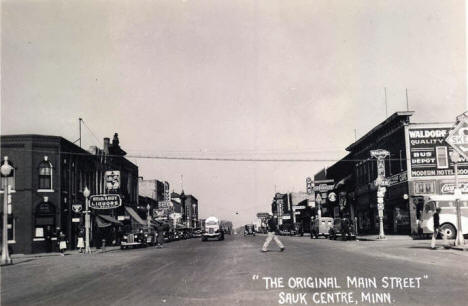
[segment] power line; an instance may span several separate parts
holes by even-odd
[[[137,155],[129,154],[124,156],[108,154],[107,157],[120,157],[140,159],[174,160],[199,161],[218,161],[241,162],[339,162],[337,161],[346,162],[358,162],[371,160],[371,158],[359,159],[337,159],[325,158],[321,159],[317,158],[303,158],[299,159],[281,158],[276,159],[274,158],[242,158],[220,157],[183,156],[152,155],[140,154],[142,155]],[[49,154],[87,156],[92,157],[96,157],[99,155],[83,152],[66,152],[68,151],[55,152],[40,150],[14,149],[10,149],[11,151],[26,152],[45,153]],[[389,158],[385,160],[394,161],[409,160],[409,158],[404,159],[396,158]]]

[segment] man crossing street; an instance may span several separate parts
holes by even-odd
[[[282,243],[278,238],[276,235],[276,233],[278,230],[277,224],[272,215],[270,215],[269,218],[267,225],[268,225],[268,232],[267,237],[264,243],[261,251],[263,252],[267,252],[268,251],[268,247],[271,241],[274,240],[279,247],[281,252],[285,249],[283,244]]]

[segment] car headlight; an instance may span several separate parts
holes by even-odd
[[[148,234],[145,234],[145,237],[148,237]]]
[[[128,239],[127,235],[125,235],[124,234],[123,239]]]

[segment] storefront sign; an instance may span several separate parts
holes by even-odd
[[[458,153],[468,160],[468,118],[464,117],[457,125],[454,129],[450,131],[449,135],[446,140],[448,144],[454,148]]]
[[[451,125],[444,126],[435,125],[432,127],[426,127],[411,126],[408,128],[409,164],[410,177],[425,177],[450,176],[454,176],[453,164],[449,154],[454,150],[446,141],[451,130]],[[461,163],[459,166],[459,175],[468,175],[468,163]]]
[[[313,189],[315,192],[319,192],[324,193],[322,192],[327,192],[334,189],[334,184],[332,183],[330,184],[320,184],[313,187]]]
[[[292,206],[293,210],[296,210],[305,209],[305,206],[303,205],[294,205]]]
[[[120,188],[120,171],[115,170],[113,171],[105,171],[105,182],[107,190],[116,190]]]
[[[312,177],[307,177],[306,180],[306,188],[307,194],[312,194],[313,190],[313,183],[314,183],[311,178]]]
[[[172,203],[168,201],[159,201],[158,204],[158,208],[162,209],[171,207],[171,205]]]
[[[72,222],[75,223],[79,223],[80,222],[80,218],[72,218]]]
[[[269,213],[267,213],[261,212],[256,214],[257,218],[267,218],[269,217]]]
[[[116,194],[106,194],[104,195],[98,195],[90,196],[89,201],[89,207],[95,209],[113,209],[121,206],[121,200],[120,195]]]
[[[282,218],[282,220],[289,220],[292,218],[288,215],[283,215]]]
[[[170,202],[169,201],[171,200],[170,193],[170,186],[168,182],[166,180],[164,183],[164,201]]]
[[[335,202],[336,200],[336,194],[333,192],[331,192],[328,196],[329,201],[331,202]]]
[[[407,181],[407,172],[405,171],[398,174],[392,175],[391,177],[387,178],[389,183],[389,186],[392,186],[397,184],[402,183]]]

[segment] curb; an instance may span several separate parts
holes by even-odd
[[[52,252],[50,253],[28,254],[15,254],[11,255],[12,260],[13,259],[24,259],[37,258],[48,257],[61,256],[61,253],[57,252]],[[107,247],[105,251],[100,250],[102,249],[97,249],[91,250],[90,256],[91,255],[97,255],[105,253],[112,252],[118,250],[120,250],[120,246],[118,247]],[[80,252],[76,250],[72,250],[64,253],[65,256],[74,255],[81,255],[85,254]]]

